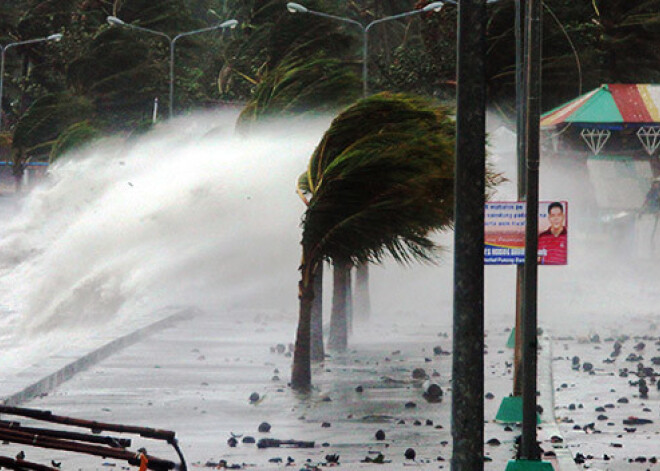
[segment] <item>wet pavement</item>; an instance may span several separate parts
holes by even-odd
[[[659,468],[660,450],[660,392],[657,386],[660,372],[655,371],[660,360],[660,334],[651,316],[619,321],[623,325],[578,331],[573,335],[555,336],[553,364],[555,379],[556,414],[562,432],[581,468],[605,470],[642,470]]]
[[[335,457],[347,469],[400,469],[405,466],[448,470],[451,453],[450,418],[451,382],[451,332],[449,324],[393,321],[356,329],[348,353],[330,355],[313,369],[314,391],[309,395],[298,395],[288,388],[294,327],[293,313],[234,312],[230,317],[241,320],[228,322],[226,316],[202,312],[166,325],[78,374],[52,391],[22,405],[47,410],[54,413],[105,422],[145,426],[175,431],[190,468],[212,468],[224,465],[260,470],[330,466]],[[566,335],[547,333],[541,336],[539,362],[539,402],[544,411],[538,433],[545,459],[564,471],[589,468],[602,470],[653,469],[659,456],[658,391],[653,368],[660,340],[649,328],[648,319],[641,318],[607,332]],[[501,402],[512,391],[512,350],[505,346],[509,333],[504,319],[492,319],[486,335],[485,470],[503,470],[514,453],[513,443],[520,429],[493,421]],[[62,469],[104,469],[126,465],[109,459],[3,444],[0,455],[12,457],[24,449],[28,460],[46,464],[52,460],[62,463]],[[144,446],[153,456],[178,461],[170,446],[133,436],[132,451]],[[441,402],[424,400],[419,368],[444,391]],[[312,449],[283,445],[278,448],[257,448],[262,439],[315,443]],[[647,398],[640,397],[639,378],[644,377],[648,387]],[[623,422],[634,418],[652,421],[644,424]],[[19,419],[26,426],[32,421]]]
[[[314,391],[308,396],[297,395],[287,387],[291,366],[290,347],[294,330],[293,315],[249,313],[233,313],[239,322],[226,322],[226,316],[201,314],[158,331],[80,373],[51,392],[23,405],[50,410],[54,413],[107,422],[147,426],[175,431],[190,467],[216,467],[221,460],[253,469],[279,469],[289,462],[298,467],[327,464],[337,454],[342,465],[354,469],[374,467],[397,469],[408,466],[448,470],[451,455],[450,412],[451,331],[448,325],[397,322],[355,330],[350,351],[342,355],[332,355],[313,369]],[[511,392],[511,350],[504,346],[509,333],[502,329],[487,334],[486,391],[494,396],[486,401],[485,449],[487,470],[502,470],[513,455],[513,443],[518,430],[493,421],[502,398]],[[26,451],[26,458],[37,462],[62,461],[62,469],[104,469],[110,465],[123,466],[115,461],[31,448]],[[413,379],[413,371],[420,368],[444,391],[442,402],[430,403],[423,398],[422,381]],[[314,448],[258,448],[255,443],[244,443],[245,438],[314,441]],[[144,446],[150,454],[177,461],[172,449],[157,442],[135,439],[132,450]],[[0,454],[12,457],[25,447],[2,444]],[[258,431],[263,421],[271,425],[268,432]],[[414,449],[414,459],[405,458],[408,448]],[[238,444],[232,448],[227,442],[234,436]],[[254,392],[259,396],[255,402],[249,399]]]

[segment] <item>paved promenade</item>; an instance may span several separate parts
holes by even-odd
[[[450,326],[400,321],[356,329],[348,354],[331,356],[313,370],[314,392],[306,397],[295,395],[287,386],[291,361],[288,344],[293,341],[294,323],[291,315],[242,312],[222,315],[184,312],[133,339],[109,356],[95,358],[88,367],[51,391],[3,392],[5,398],[19,399],[23,406],[49,410],[56,414],[101,421],[175,430],[190,467],[216,466],[222,461],[251,469],[281,469],[289,460],[299,467],[328,464],[328,455],[339,455],[340,463],[350,469],[371,468],[374,460],[384,460],[379,469],[401,469],[402,465],[434,469],[448,469],[451,452],[450,421],[451,378],[451,345]],[[486,392],[493,395],[486,402],[486,470],[503,470],[513,454],[513,442],[519,430],[493,421],[502,398],[511,392],[511,350],[504,347],[509,333],[501,328],[487,332]],[[100,469],[121,464],[112,460],[12,445],[3,445],[2,454],[12,457],[24,449],[28,460],[48,464],[51,459],[62,463],[62,469]],[[547,411],[539,435],[545,450],[551,450],[550,437],[558,433],[551,420],[549,357],[541,355],[541,403]],[[413,371],[419,367],[445,391],[442,403],[429,403],[422,396],[421,382],[413,380]],[[254,443],[242,443],[245,438],[314,441],[314,448],[257,448]],[[153,441],[136,439],[132,449],[144,446],[151,455],[178,461],[171,448]],[[24,381],[31,373],[36,381],[47,373],[48,364],[62,368],[53,358],[39,369],[22,373]],[[258,431],[263,421],[271,425],[268,432]],[[415,459],[406,459],[407,449],[414,449]],[[228,446],[232,436],[237,437],[237,447]],[[259,396],[257,401],[249,400],[253,392]],[[380,430],[385,439],[375,437]],[[556,465],[555,457],[547,456]]]

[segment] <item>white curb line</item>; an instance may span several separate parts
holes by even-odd
[[[543,429],[548,437],[557,436],[563,438],[557,423],[554,411],[555,410],[554,395],[554,386],[552,366],[552,343],[548,336],[544,335],[539,338],[539,347],[538,368],[539,372],[538,381],[539,393],[540,391],[539,403],[543,408],[543,412],[542,416],[545,420],[542,423]],[[575,462],[566,442],[562,441],[561,443],[552,443],[553,450],[556,454],[557,462],[561,471],[577,471],[580,469]]]
[[[154,322],[131,333],[118,338],[90,352],[43,378],[15,393],[9,395],[0,400],[6,406],[16,406],[31,400],[39,396],[50,392],[78,373],[94,365],[120,350],[133,344],[153,333],[169,326],[176,322],[193,317],[198,311],[193,308],[187,308],[158,321]]]

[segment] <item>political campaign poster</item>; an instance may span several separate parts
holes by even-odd
[[[485,237],[484,260],[486,265],[500,265],[523,264],[525,256],[525,232],[526,202],[487,202],[485,210]],[[539,205],[538,228],[539,232],[538,247],[538,264],[543,265],[566,265],[568,261],[568,205],[566,201],[541,201]]]

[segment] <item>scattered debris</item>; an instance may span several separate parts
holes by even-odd
[[[270,432],[271,428],[271,426],[270,424],[266,422],[262,422],[258,427],[258,432],[265,433],[266,433]]]
[[[410,460],[414,460],[416,456],[416,452],[415,451],[413,448],[409,448],[405,450],[404,455],[406,459]]]
[[[426,371],[422,368],[415,368],[412,372],[412,378],[417,380],[426,379],[427,377]]]
[[[263,449],[264,448],[277,448],[281,447],[298,448],[314,448],[316,442],[312,441],[288,440],[282,440],[271,438],[261,438],[257,443],[257,448]]]

